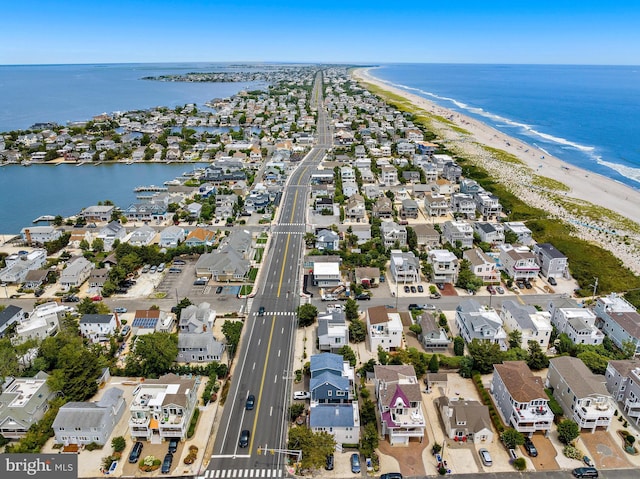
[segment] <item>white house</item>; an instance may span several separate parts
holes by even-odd
[[[473,245],[473,229],[469,223],[462,221],[446,221],[443,225],[442,229],[443,233],[443,242],[447,242],[456,247],[459,242],[460,248],[465,249],[471,248]]]
[[[21,342],[31,339],[43,340],[48,337],[56,334],[59,328],[59,315],[65,314],[69,310],[67,306],[62,306],[55,302],[50,302],[36,306],[29,316],[20,322],[16,328],[16,333]]]
[[[401,283],[416,283],[420,281],[420,269],[419,260],[412,251],[406,252],[399,250],[391,250],[390,265],[390,271],[394,281],[396,284]]]
[[[312,271],[313,279],[313,284],[320,287],[337,287],[341,282],[341,276],[338,262],[314,262]]]
[[[479,278],[485,283],[500,283],[500,273],[498,269],[495,260],[478,248],[473,248],[463,251],[463,258],[470,262],[470,268],[474,275]]]
[[[370,351],[377,351],[379,346],[386,351],[394,350],[402,346],[402,336],[403,328],[401,319],[399,313],[394,310],[389,310],[385,305],[380,306],[372,307],[367,309],[366,318],[367,331]]]
[[[534,341],[540,345],[542,351],[546,351],[548,347],[552,329],[550,313],[545,311],[538,311],[535,307],[528,305],[522,305],[512,300],[503,300],[500,316],[504,323],[505,330],[509,333],[513,331],[520,331],[521,335],[521,348],[527,350],[529,341]]]
[[[27,253],[22,252],[11,254],[5,258],[5,267],[0,272],[0,282],[16,284],[25,282],[28,273],[39,269],[46,264],[46,250],[42,249],[35,249]]]
[[[344,312],[333,312],[318,315],[318,322],[317,332],[318,342],[318,350],[335,353],[344,346],[349,344],[349,332]]]
[[[74,287],[80,287],[89,277],[95,265],[82,256],[79,256],[68,263],[66,267],[62,272],[59,279],[59,283],[65,288],[68,289]]]
[[[540,270],[540,266],[537,264],[535,255],[526,246],[522,247],[514,247],[511,245],[506,244],[499,246],[499,254],[500,262],[505,272],[514,280],[531,280],[536,278]]]
[[[431,280],[436,283],[450,283],[455,284],[458,276],[458,259],[451,251],[443,249],[433,249],[428,252],[428,262],[431,266]]]
[[[57,229],[53,226],[32,226],[21,229],[22,240],[28,244],[38,244],[42,245],[46,242],[54,241],[62,236],[62,231]]]
[[[95,343],[108,341],[110,336],[115,334],[118,324],[115,314],[84,314],[79,321],[80,331],[83,336]]]
[[[496,311],[478,303],[476,300],[464,300],[457,306],[455,314],[456,323],[461,336],[468,344],[475,339],[498,344],[503,351],[507,350],[507,335],[504,329],[502,320]]]
[[[135,229],[130,235],[127,241],[129,245],[136,246],[147,246],[153,242],[157,234],[155,230],[151,227],[147,225],[144,225],[140,227]]]
[[[559,334],[566,333],[574,344],[598,345],[603,343],[605,335],[595,326],[596,316],[590,309],[580,308],[567,308],[557,307],[550,310],[551,318],[551,322],[556,328]]]
[[[159,246],[162,248],[176,248],[179,244],[185,240],[185,233],[184,229],[178,226],[173,225],[166,228],[161,231],[160,236]]]
[[[505,231],[509,231],[517,235],[518,239],[518,243],[525,245],[529,245],[533,242],[531,230],[522,222],[504,222]]]

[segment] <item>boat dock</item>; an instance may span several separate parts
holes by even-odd
[[[148,186],[139,186],[134,189],[134,192],[167,192],[168,188],[164,186],[150,185]]]

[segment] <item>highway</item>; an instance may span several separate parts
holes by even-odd
[[[241,344],[236,356],[231,386],[216,434],[213,452],[205,477],[283,477],[286,457],[280,454],[258,454],[258,448],[282,449],[286,447],[288,407],[290,403],[294,341],[297,325],[295,311],[300,303],[302,258],[304,253],[303,237],[306,231],[305,218],[310,174],[321,161],[331,143],[331,136],[322,102],[322,74],[318,73],[315,80],[311,103],[318,106],[317,143],[288,179],[275,223],[271,227],[270,239],[255,296],[252,301]],[[251,432],[247,448],[239,448],[238,443],[241,431],[246,429]],[[255,409],[245,410],[246,397],[250,394],[255,395]],[[260,308],[264,308],[264,314],[259,314]]]

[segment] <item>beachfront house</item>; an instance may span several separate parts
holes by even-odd
[[[547,278],[551,277],[558,278],[569,278],[568,258],[549,243],[538,243],[533,246],[533,251],[536,256],[540,269],[540,273]]]
[[[499,245],[499,259],[505,273],[515,281],[521,280],[524,281],[535,280],[540,270],[540,266],[536,263],[536,256],[525,246],[514,247],[508,244]]]
[[[53,226],[32,226],[21,229],[21,234],[22,240],[29,245],[43,245],[44,243],[54,241],[58,239],[62,236],[62,230],[58,230]]]
[[[636,425],[640,424],[640,360],[636,359],[628,360],[609,360],[605,374],[606,386],[608,391],[612,396],[615,401],[621,405],[626,417],[631,418]]]
[[[34,271],[39,269],[46,264],[47,256],[46,250],[42,249],[35,249],[31,251],[21,251],[9,255],[5,257],[5,267],[0,272],[0,282],[12,284],[16,284],[25,282],[27,276],[30,271]]]

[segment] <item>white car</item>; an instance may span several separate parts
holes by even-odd
[[[294,399],[299,400],[303,400],[310,399],[311,395],[310,396],[310,392],[306,391],[298,391],[294,392]]]

